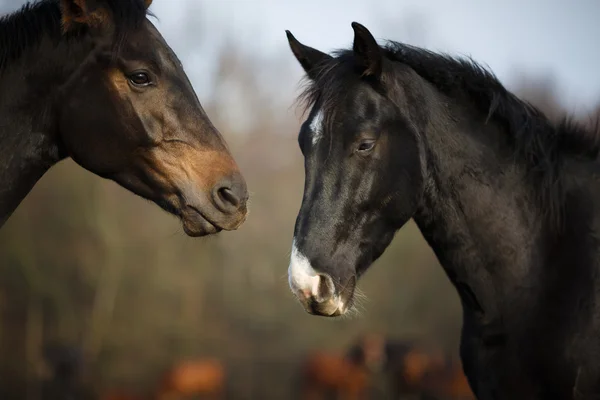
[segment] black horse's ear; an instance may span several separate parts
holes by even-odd
[[[326,61],[332,58],[331,56],[313,48],[304,45],[295,38],[289,30],[285,30],[291,50],[305,71],[309,78],[314,79],[316,78],[317,67]]]
[[[380,47],[373,36],[367,28],[356,22],[352,22],[351,25],[355,34],[353,48],[357,60],[363,72],[362,71],[363,76],[372,76],[376,78],[379,78],[382,72],[383,55]]]

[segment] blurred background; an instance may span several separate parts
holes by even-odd
[[[289,399],[299,362],[312,349],[342,350],[360,333],[375,331],[398,337],[428,338],[457,354],[462,314],[458,297],[412,221],[398,233],[393,244],[359,284],[366,297],[353,317],[333,320],[308,316],[288,291],[287,268],[294,222],[303,191],[303,161],[295,139],[303,117],[294,102],[303,72],[289,50],[283,30],[290,29],[301,42],[325,51],[352,45],[351,21],[363,22],[378,39],[391,39],[458,55],[468,55],[491,68],[508,88],[542,108],[553,118],[567,112],[586,122],[600,110],[600,54],[598,50],[600,3],[594,0],[565,1],[555,0],[511,1],[373,0],[287,1],[265,0],[153,0],[153,20],[182,61],[211,120],[224,135],[247,180],[251,192],[250,217],[239,230],[204,239],[186,238],[177,220],[113,183],[92,175],[67,159],[46,174],[0,231],[0,398],[38,398],[28,383],[45,372],[41,348],[48,342],[65,342],[82,349],[87,368],[98,388],[123,387],[136,391],[153,384],[164,369],[179,360],[200,357],[219,357],[226,366],[231,398]],[[24,0],[0,0],[0,14],[17,10]]]

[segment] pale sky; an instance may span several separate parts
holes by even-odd
[[[590,0],[383,0],[154,0],[152,8],[158,19],[155,23],[182,60],[187,71],[201,98],[206,95],[215,63],[216,51],[225,40],[234,40],[244,48],[244,52],[257,55],[265,60],[263,71],[268,76],[270,59],[295,61],[288,47],[284,31],[288,28],[303,43],[324,51],[350,46],[352,41],[351,21],[361,22],[379,39],[389,39],[424,46],[432,50],[472,56],[477,61],[488,65],[508,87],[515,70],[520,69],[530,74],[552,74],[559,83],[563,101],[572,112],[600,102],[600,0]],[[16,9],[24,0],[0,0],[0,10]],[[300,67],[293,66],[296,75],[291,78],[297,80],[301,75]]]

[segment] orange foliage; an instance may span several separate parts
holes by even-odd
[[[168,371],[163,377],[157,393],[157,400],[164,400],[180,396],[202,395],[209,396],[213,398],[220,398],[224,396],[225,382],[225,368],[219,360],[215,359],[204,359],[206,360],[189,361],[185,361],[176,365]]]
[[[359,399],[366,398],[366,393],[369,383],[369,374],[365,367],[352,363],[347,359],[340,355],[327,353],[316,352],[309,355],[304,362],[302,370],[303,384],[303,400],[322,398],[322,394],[333,392],[345,399]]]

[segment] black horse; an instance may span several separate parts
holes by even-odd
[[[25,6],[16,13],[0,18],[0,228],[35,184],[50,167],[67,157],[99,176],[113,180],[136,194],[152,201],[181,219],[185,232],[191,236],[200,236],[238,228],[246,218],[247,187],[244,180],[222,137],[207,117],[179,61],[147,16],[151,0],[42,0]]]
[[[600,218],[599,145],[596,134],[566,119],[554,125],[542,113],[506,90],[493,74],[471,60],[459,59],[392,41],[382,48],[364,26],[353,22],[354,35],[353,50],[341,50],[332,56],[303,45],[287,32],[291,49],[310,79],[302,97],[312,109],[300,131],[298,141],[305,160],[305,184],[302,204],[296,221],[289,275],[290,287],[309,313],[327,316],[342,315],[351,307],[356,281],[383,252],[398,229],[413,217],[459,294],[464,310],[461,350],[463,366],[473,390],[480,399],[551,399],[600,398],[600,246],[597,239]]]

